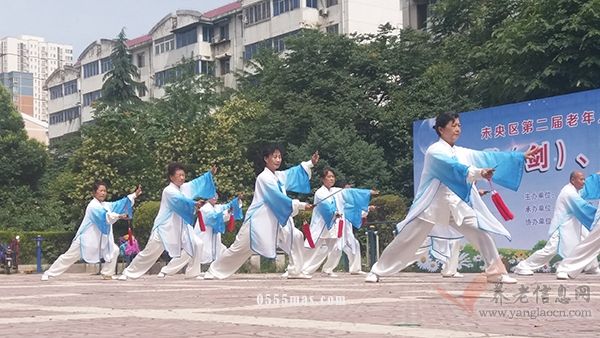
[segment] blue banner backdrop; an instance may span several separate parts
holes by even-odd
[[[600,89],[582,92],[461,113],[462,134],[456,145],[478,150],[524,151],[534,144],[544,148],[535,160],[526,162],[526,172],[518,192],[494,186],[499,191],[507,205],[515,215],[515,219],[504,223],[512,236],[512,242],[495,235],[499,247],[529,249],[540,240],[546,240],[556,198],[561,188],[569,182],[570,173],[574,170],[581,170],[587,175],[600,171],[600,113],[596,116],[595,112],[600,111]],[[413,123],[414,185],[418,187],[426,149],[438,139],[433,127],[434,119],[418,120]],[[499,220],[503,220],[490,200],[489,194],[483,198]],[[488,182],[480,181],[478,187],[486,190],[490,189]]]

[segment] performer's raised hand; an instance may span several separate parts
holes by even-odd
[[[542,147],[535,147],[527,150],[524,154],[526,160],[533,160],[538,153],[542,150]]]
[[[142,194],[142,189],[140,184],[138,184],[135,191],[134,191],[136,199],[138,197],[140,197],[138,196]]]
[[[370,212],[376,210],[377,208],[377,206],[373,205],[369,205],[368,207],[368,211]]]
[[[496,169],[492,168],[481,169],[481,176],[486,179],[489,180],[492,178],[495,171],[495,170]]]
[[[207,202],[204,200],[197,200],[195,204],[197,209],[199,209]]]
[[[307,203],[304,209],[306,211],[312,210],[314,207],[314,205],[309,203]]]
[[[218,166],[215,164],[214,163],[211,167],[211,173],[214,175],[216,175],[218,171]]]
[[[491,192],[489,190],[479,189],[478,190],[478,194],[481,196],[483,196]]]
[[[375,195],[374,196],[381,194],[380,193],[377,189],[371,189],[370,191],[371,195]]]
[[[319,154],[318,150],[314,152],[311,157],[311,161],[313,165],[316,165],[318,162],[320,157]]]

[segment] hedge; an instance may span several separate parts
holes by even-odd
[[[16,229],[4,230],[0,231],[0,243],[8,244],[14,239],[16,235],[20,235],[20,245],[19,264],[36,264],[36,243],[34,239],[39,235],[41,235],[43,239],[42,244],[42,264],[46,264],[54,262],[58,257],[68,249],[76,233],[72,231],[57,231],[35,232],[30,232],[20,231]]]

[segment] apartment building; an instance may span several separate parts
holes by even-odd
[[[8,73],[15,72],[32,74],[33,104],[33,112],[23,111],[23,113],[30,115],[40,120],[44,121],[48,121],[48,92],[43,89],[45,82],[50,74],[56,69],[72,63],[73,62],[72,47],[70,45],[47,42],[41,37],[23,35],[19,37],[6,37],[0,40],[0,73]]]
[[[183,58],[194,60],[197,74],[212,74],[221,78],[226,87],[236,88],[235,72],[244,70],[248,61],[263,47],[282,52],[285,48],[285,38],[305,28],[312,28],[335,34],[374,33],[381,24],[389,23],[396,27],[403,27],[402,7],[407,0],[240,0],[203,13],[192,10],[179,10],[164,17],[152,27],[146,35],[129,40],[127,44],[134,63],[140,71],[140,80],[146,84],[148,91],[139,94],[143,100],[164,97],[164,86],[178,76],[176,68]],[[101,96],[103,74],[112,67],[109,57],[113,42],[104,38],[92,43],[79,57],[73,68],[66,67],[53,73],[46,83],[51,98],[49,106],[49,134],[51,140],[78,130],[82,124],[93,120],[91,104]],[[77,83],[77,94],[72,93]],[[67,86],[69,94],[65,94]]]

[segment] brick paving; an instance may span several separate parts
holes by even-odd
[[[417,337],[500,337],[511,336],[534,337],[589,337],[595,335],[598,327],[596,321],[600,316],[600,276],[585,275],[575,280],[559,281],[552,274],[537,274],[532,277],[521,277],[518,284],[499,287],[481,282],[483,276],[469,273],[462,279],[441,278],[438,274],[414,273],[401,273],[375,284],[364,283],[364,277],[341,273],[337,279],[317,275],[311,280],[283,280],[276,274],[237,274],[230,279],[221,281],[187,280],[181,275],[160,279],[153,275],[125,282],[100,280],[98,276],[85,273],[68,273],[44,283],[39,280],[40,275],[30,274],[0,275],[0,336],[94,337],[99,336],[142,337],[180,337],[217,335],[227,337],[296,337],[319,336],[373,337],[392,336]]]

